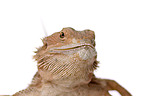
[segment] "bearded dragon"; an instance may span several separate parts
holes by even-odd
[[[72,28],[64,28],[59,32],[57,32],[51,35],[46,37],[42,40],[43,42],[43,46],[41,47],[35,52],[37,54],[33,57],[37,62],[38,71],[33,78],[33,79],[30,85],[25,89],[16,93],[11,96],[110,96],[109,91],[110,90],[115,90],[119,92],[122,96],[131,96],[131,94],[125,89],[123,87],[113,80],[96,78],[94,74],[93,73],[96,68],[97,68],[98,64],[97,57],[97,53],[95,49],[95,35],[93,31],[89,30],[77,31]]]

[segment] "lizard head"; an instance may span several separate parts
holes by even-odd
[[[47,37],[46,37],[42,40],[43,42],[43,46],[37,50],[39,51],[35,52],[38,54],[40,53],[40,54],[46,51],[50,53],[59,53],[68,54],[72,54],[76,52],[80,49],[85,49],[83,53],[83,50],[82,50],[80,54],[79,54],[82,59],[85,59],[92,58],[90,57],[96,55],[96,53],[94,49],[95,49],[95,36],[94,32],[90,30],[78,31],[77,31],[72,28],[64,28],[59,32],[57,32]],[[90,53],[87,57],[86,55],[88,54],[85,55],[86,50],[89,50],[90,52]]]
[[[95,35],[93,31],[89,30],[77,31],[72,28],[64,28],[59,32],[57,32],[47,37],[46,37],[42,40],[43,42],[43,46],[38,49],[38,51],[36,51],[36,55],[34,57],[38,63],[38,71],[42,74],[40,75],[45,75],[44,78],[53,80],[54,79],[59,79],[63,77],[67,78],[69,76],[74,77],[72,76],[77,76],[73,78],[76,78],[83,74],[84,72],[88,74],[87,75],[90,73],[92,73],[96,66],[97,62],[96,63],[96,58],[97,54],[95,48]],[[46,77],[46,71],[48,72]],[[80,71],[81,69],[82,71],[82,72]],[[44,71],[45,69],[45,73]],[[76,75],[77,74],[79,75]],[[84,77],[85,79],[85,76]],[[46,78],[47,77],[49,78]]]

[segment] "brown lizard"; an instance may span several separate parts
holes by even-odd
[[[30,85],[25,89],[21,91],[14,94],[13,96],[110,96],[109,91],[110,90],[116,90],[123,96],[132,96],[129,92],[116,82],[112,80],[96,78],[93,73],[93,71],[97,68],[98,64],[97,57],[97,53],[95,49],[95,36],[94,32],[90,30],[78,31],[77,31],[72,28],[64,28],[59,32],[55,33],[50,36],[45,37],[42,41],[43,41],[43,46],[38,49],[34,58],[37,61],[38,71],[35,75]]]

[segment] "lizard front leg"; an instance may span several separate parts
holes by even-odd
[[[105,81],[107,85],[107,89],[108,91],[111,90],[115,90],[119,92],[122,96],[132,96],[128,91],[115,81],[114,80],[104,79],[104,81]]]
[[[40,89],[42,85],[41,81],[41,77],[37,71],[33,78],[31,84],[25,89],[16,93],[13,95],[11,96],[41,96],[39,95],[40,91],[39,93],[40,90],[38,89]],[[7,95],[6,94],[6,96],[7,96]]]
[[[102,85],[102,87],[104,87],[104,89],[107,91],[107,94],[109,93],[109,90],[115,90],[118,91],[122,96],[133,96],[124,88],[119,84],[115,81],[114,80],[109,80],[109,79],[98,79],[98,78],[92,78],[92,81],[90,81],[97,84]],[[107,96],[109,96],[107,95]]]

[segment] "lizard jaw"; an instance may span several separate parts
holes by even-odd
[[[61,53],[69,55],[68,54],[70,55],[75,53],[78,54],[78,55],[81,59],[86,60],[91,58],[97,55],[96,51],[94,47],[95,46],[90,45],[92,44],[82,43],[84,44],[72,44],[59,47],[52,48],[49,52],[52,53]]]
[[[81,44],[72,44],[59,47],[52,48],[49,50],[63,50],[61,51],[65,50],[69,50],[78,48],[88,46],[94,49],[96,48],[93,46],[93,45],[85,43]]]

